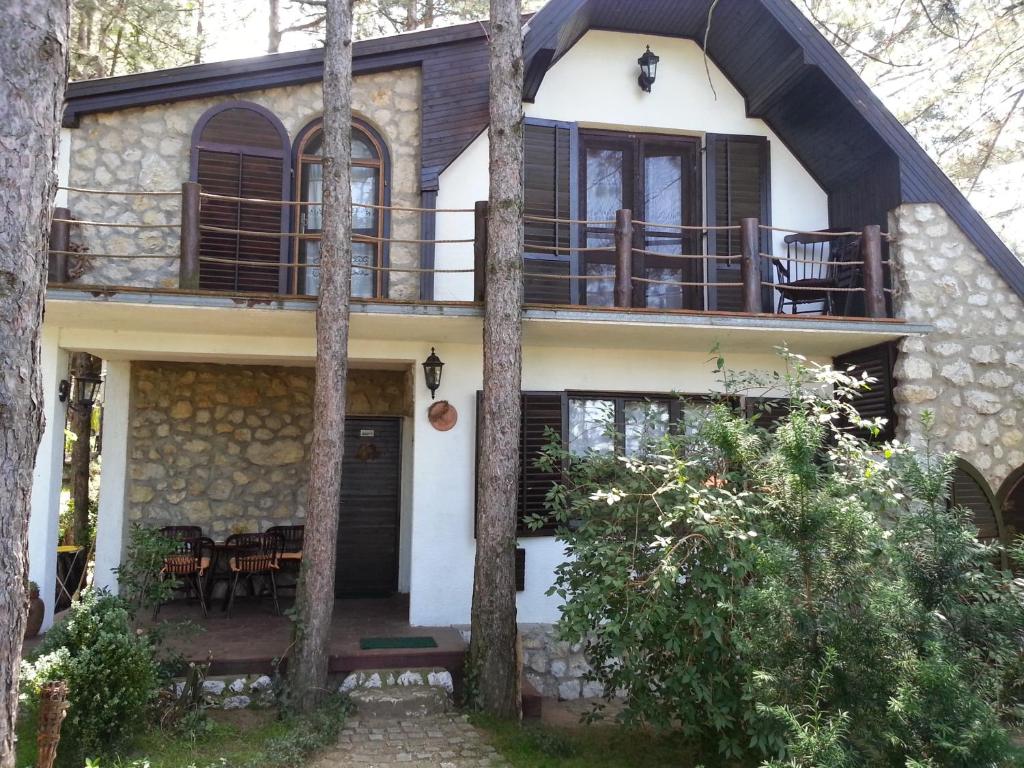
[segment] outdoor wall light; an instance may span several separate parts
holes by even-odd
[[[440,385],[442,373],[442,369],[444,364],[436,354],[435,350],[432,346],[431,352],[427,359],[422,363],[427,388],[430,390],[432,399],[434,399],[436,392]]]
[[[656,78],[658,62],[660,58],[652,52],[648,45],[645,52],[637,61],[640,66],[641,72],[638,78],[638,84],[643,91],[650,93]]]
[[[68,379],[61,381],[58,388],[58,398],[61,403],[67,402],[71,396],[70,407],[88,410],[94,404],[99,388],[102,383],[102,377],[90,375],[74,375],[69,383]]]

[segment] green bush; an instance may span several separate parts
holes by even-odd
[[[180,588],[180,581],[175,578],[161,578],[161,572],[166,558],[176,552],[179,543],[162,535],[158,529],[146,527],[135,523],[131,527],[123,563],[115,570],[122,596],[133,613],[140,610],[155,610],[162,604],[172,599],[176,590]]]
[[[564,640],[583,643],[596,680],[609,692],[626,694],[625,720],[673,727],[715,746],[723,756],[771,759],[770,766],[972,766],[1008,764],[1010,748],[999,717],[1010,710],[1020,673],[1024,607],[1019,585],[993,565],[998,551],[979,542],[967,514],[946,504],[952,463],[896,445],[875,446],[853,436],[851,427],[877,432],[881,424],[861,421],[850,400],[868,382],[788,355],[789,374],[767,382],[790,393],[770,434],[736,412],[731,391],[692,434],[669,435],[643,457],[572,456],[555,443],[540,461],[548,468],[565,467],[565,481],[548,495],[549,506],[571,557],[557,569],[554,592],[565,600],[560,627]],[[726,382],[751,381],[751,377],[726,374]]]
[[[34,657],[22,665],[22,688],[27,706],[35,704],[42,683],[53,680],[66,680],[69,690],[69,708],[62,729],[58,763],[69,766],[81,765],[84,758],[110,754],[138,734],[154,703],[160,683],[151,643],[144,634],[133,629],[128,612],[122,600],[103,591],[88,589],[72,607],[65,619],[48,632]]]

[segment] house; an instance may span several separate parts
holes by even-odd
[[[709,2],[553,0],[525,22],[526,220],[521,515],[539,511],[551,480],[530,462],[551,427],[574,449],[634,450],[637,434],[656,433],[700,410],[699,396],[719,386],[708,350],[717,345],[734,369],[777,370],[779,344],[817,361],[859,365],[880,380],[858,403],[864,414],[888,417],[890,436],[920,444],[920,413],[936,412],[935,446],[961,456],[954,496],[973,509],[983,536],[1006,538],[1024,525],[1024,267],[858,77],[788,0],[720,0],[703,50]],[[31,524],[31,576],[52,593],[65,404],[56,397],[72,351],[89,351],[106,363],[96,582],[113,587],[129,523],[199,525],[213,537],[303,520],[312,406],[319,219],[322,50],[310,50],[71,84],[67,91],[42,352],[47,427],[37,461]],[[349,407],[339,539],[338,596],[407,594],[412,626],[467,625],[472,590],[477,392],[481,389],[481,237],[475,208],[487,195],[487,26],[473,23],[355,43],[353,128],[354,258]],[[563,552],[549,531],[522,534],[518,608],[532,681],[545,692],[580,695],[576,672],[548,664],[558,600],[545,594]],[[445,365],[439,389],[428,392],[421,364],[434,349]],[[439,430],[427,414],[435,395],[452,405],[457,422]],[[612,413],[627,437],[615,447],[593,426],[604,413]],[[638,83],[638,60],[648,48],[658,57],[654,82]]]

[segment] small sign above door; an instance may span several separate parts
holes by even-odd
[[[371,429],[361,429],[359,433],[359,437],[375,437],[375,430]]]

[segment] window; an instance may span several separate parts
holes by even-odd
[[[768,142],[764,137],[707,135],[706,194],[702,189],[699,138],[639,133],[581,130],[572,124],[527,119],[524,136],[526,214],[533,217],[588,220],[602,223],[587,227],[534,220],[525,222],[525,300],[529,303],[614,305],[614,258],[612,252],[576,251],[572,248],[608,248],[614,244],[612,223],[619,208],[632,209],[634,220],[652,223],[634,226],[634,276],[648,282],[635,281],[632,306],[666,309],[742,310],[740,287],[713,284],[740,282],[739,263],[672,258],[680,255],[707,253],[726,256],[739,254],[739,232],[732,230],[708,233],[707,252],[700,232],[677,227],[700,225],[705,202],[709,224],[735,226],[742,217],[754,216],[770,224]],[[765,232],[762,251],[770,253],[770,239]],[[674,285],[673,283],[713,283],[707,290],[698,285]],[[765,300],[770,307],[770,291],[765,290]]]
[[[573,455],[585,455],[589,453],[621,453],[627,456],[641,455],[649,450],[674,428],[680,419],[680,403],[678,398],[633,396],[619,397],[583,396],[569,396],[568,401],[568,448]]]
[[[857,430],[852,433],[863,439],[883,441],[894,439],[897,417],[893,390],[895,386],[894,368],[897,354],[895,343],[885,343],[854,351],[834,358],[834,367],[838,370],[844,371],[850,366],[854,366],[853,375],[859,376],[864,373],[876,380],[868,390],[858,391],[850,401],[862,419],[886,418],[886,424],[877,437],[873,437],[868,430]]]
[[[546,497],[552,486],[562,479],[562,468],[545,469],[537,466],[537,460],[554,435],[568,446],[571,453],[581,455],[590,451],[623,453],[630,456],[639,455],[680,424],[693,428],[704,414],[706,403],[699,398],[687,402],[684,409],[682,401],[676,396],[633,394],[626,395],[580,394],[552,391],[528,391],[521,394],[520,473],[517,508],[520,536],[553,534],[556,527],[552,524],[533,532],[525,524],[525,518],[546,514]],[[477,394],[477,452],[479,456],[481,395]]]
[[[358,297],[381,297],[387,294],[387,274],[378,268],[386,265],[386,247],[383,241],[388,231],[388,214],[382,207],[387,205],[389,187],[387,153],[382,138],[368,125],[356,119],[352,129],[352,160],[353,244],[352,295]],[[322,231],[323,169],[322,163],[323,145],[322,119],[305,127],[296,144],[296,200],[314,204],[297,207],[297,229],[303,236],[296,239],[293,258],[302,268],[296,270],[295,292],[312,295],[318,294],[320,279],[320,235]]]
[[[255,104],[235,100],[210,109],[197,122],[192,139],[191,177],[202,186],[203,192],[235,198],[287,199],[290,164],[287,135],[279,120],[266,109]],[[287,290],[287,275],[280,265],[287,257],[286,238],[247,233],[281,233],[287,218],[287,207],[224,199],[205,198],[200,209],[200,288],[212,290],[279,293]]]

